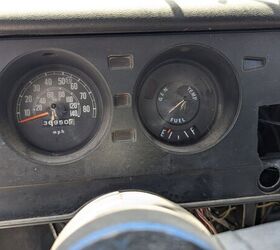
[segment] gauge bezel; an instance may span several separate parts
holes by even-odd
[[[238,83],[238,76],[236,71],[233,66],[223,54],[213,48],[198,44],[184,44],[176,46],[164,51],[154,58],[147,64],[144,67],[136,82],[133,95],[134,115],[139,124],[141,129],[146,137],[153,143],[165,151],[170,153],[183,154],[194,154],[202,152],[209,149],[219,143],[229,132],[233,127],[239,114],[241,107],[241,89]],[[195,142],[187,145],[171,145],[160,140],[148,130],[144,122],[141,117],[139,110],[139,98],[141,90],[146,78],[155,70],[165,64],[172,63],[174,62],[189,63],[199,65],[207,71],[217,84],[218,105],[216,117],[211,128],[208,133]],[[227,81],[224,80],[228,77]]]
[[[100,128],[103,114],[103,104],[100,92],[94,82],[85,74],[80,70],[76,68],[59,64],[54,64],[36,68],[29,72],[20,79],[14,87],[14,90],[10,98],[10,102],[9,107],[13,109],[9,113],[9,118],[13,127],[13,128],[23,142],[24,143],[35,151],[41,154],[52,156],[64,156],[68,154],[71,154],[83,147],[96,137],[95,136]],[[31,83],[29,82],[35,77],[46,72],[50,72],[51,71],[64,71],[80,78],[88,85],[94,94],[96,105],[98,108],[96,119],[96,125],[89,135],[87,139],[77,146],[70,150],[66,150],[62,152],[54,152],[41,149],[35,145],[32,144],[20,130],[18,127],[18,122],[16,116],[17,104],[19,96],[27,85]]]
[[[39,163],[49,165],[57,165],[68,164],[81,159],[99,146],[104,138],[109,133],[109,129],[112,119],[112,97],[107,82],[95,66],[85,59],[78,55],[68,51],[57,49],[48,49],[30,52],[11,62],[2,73],[1,79],[3,86],[4,91],[1,96],[4,104],[0,111],[1,127],[2,127],[1,134],[5,142],[17,152],[29,160]],[[97,102],[101,112],[98,121],[98,128],[96,132],[83,146],[65,154],[60,154],[50,153],[38,149],[24,140],[22,136],[18,132],[15,123],[14,105],[16,100],[18,91],[22,90],[23,79],[35,73],[48,69],[58,70],[58,68],[71,72],[78,75],[81,74],[83,78],[87,79],[87,83],[91,85],[90,87],[96,89],[98,93]]]

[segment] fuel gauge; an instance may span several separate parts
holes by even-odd
[[[151,134],[159,140],[167,144],[178,146],[183,146],[195,143],[209,132],[215,119],[217,108],[217,95],[215,86],[215,82],[208,73],[208,72],[198,66],[182,62],[176,62],[163,65],[152,72],[150,74],[143,83],[138,102],[139,113],[144,125]]]
[[[135,103],[137,108],[136,117],[139,121],[144,133],[151,141],[164,150],[169,152],[189,154],[201,152],[217,144],[229,131],[232,128],[240,109],[240,88],[233,68],[230,62],[220,52],[208,47],[197,45],[180,45],[170,49],[162,53],[156,57],[145,67],[139,77],[134,91]]]
[[[194,87],[188,85],[181,82],[174,83],[170,83],[163,87],[160,91],[157,98],[157,108],[160,115],[165,121],[169,123],[174,125],[178,125],[185,124],[189,122],[197,115],[199,108],[199,96],[197,92]]]

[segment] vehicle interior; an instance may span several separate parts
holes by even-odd
[[[25,250],[157,250],[270,250],[279,249],[280,227],[280,0],[102,0],[57,1],[11,0],[1,3],[0,12],[0,249]]]

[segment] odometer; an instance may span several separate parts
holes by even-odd
[[[98,89],[92,80],[86,75],[79,71],[66,68],[65,70],[43,70],[28,75],[22,80],[21,87],[18,91],[15,109],[15,114],[16,126],[20,134],[25,141],[41,151],[58,154],[63,154],[75,151],[80,148],[93,138],[98,129],[100,122],[99,118],[102,112],[101,98]]]

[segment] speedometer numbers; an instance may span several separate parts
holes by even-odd
[[[23,87],[19,92],[15,107],[16,117],[16,121],[18,129],[22,136],[32,145],[42,150],[54,153],[64,153],[78,148],[85,144],[92,136],[96,130],[98,125],[98,113],[102,111],[99,110],[98,103],[99,94],[97,89],[86,76],[66,71],[44,71],[30,77],[23,82]]]

